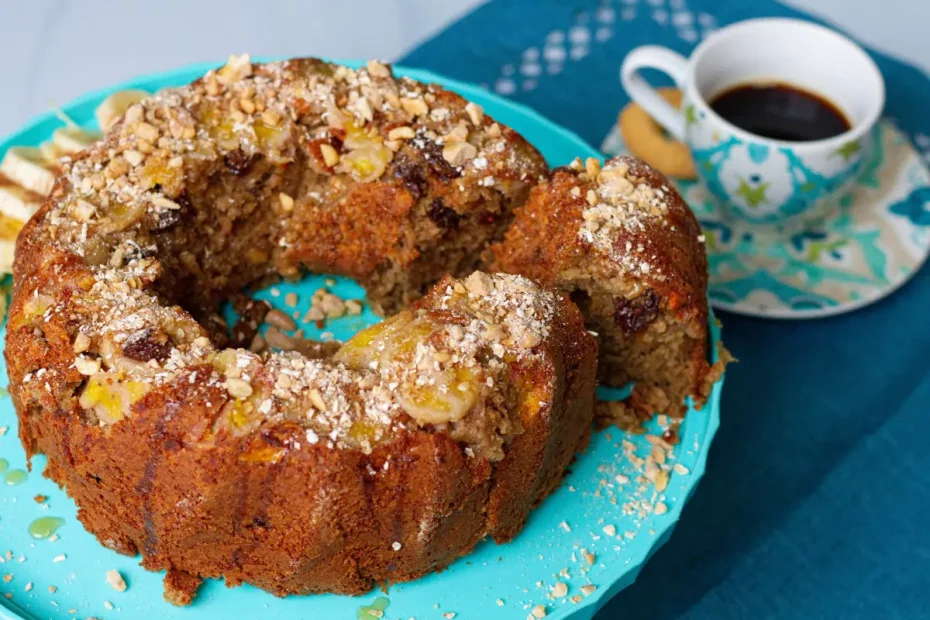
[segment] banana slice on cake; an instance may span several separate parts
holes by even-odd
[[[148,92],[136,89],[130,89],[116,92],[107,97],[98,107],[95,112],[100,129],[104,132],[108,131],[110,127],[122,118],[128,108],[134,104],[150,96]]]

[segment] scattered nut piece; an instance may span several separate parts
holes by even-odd
[[[127,585],[120,572],[114,569],[110,569],[106,574],[106,579],[109,585],[117,592],[123,592],[127,589]]]
[[[612,537],[616,535],[616,529],[615,525],[611,524],[607,525],[603,527],[603,532],[608,536]]]
[[[546,617],[547,613],[547,610],[545,605],[540,604],[533,607],[530,615],[529,616],[530,620],[531,618],[540,619]]]
[[[558,598],[564,598],[568,593],[568,588],[566,584],[562,582],[556,582],[552,589],[552,593],[553,597]]]
[[[653,511],[655,515],[662,515],[667,513],[668,509],[667,505],[663,502],[660,501],[655,504]]]
[[[285,304],[290,307],[295,307],[298,302],[298,297],[296,293],[292,292],[286,294],[285,299]]]
[[[592,584],[583,585],[580,589],[582,593],[584,596],[588,596],[593,593],[596,589],[596,586]]]
[[[279,199],[282,209],[286,212],[290,212],[293,210],[295,202],[293,198],[287,194],[283,192],[279,194]]]
[[[669,476],[667,472],[661,469],[656,476],[655,483],[655,487],[657,491],[662,492],[667,488],[669,480]]]
[[[271,309],[265,316],[265,322],[280,329],[291,331],[295,330],[297,327],[296,323],[285,313],[277,309]]]
[[[673,468],[676,473],[680,475],[687,475],[691,472],[688,468],[680,463],[676,463]]]

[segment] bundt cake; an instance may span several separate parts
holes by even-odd
[[[503,241],[491,247],[491,269],[526,275],[546,286],[553,286],[570,296],[584,313],[589,329],[600,335],[599,381],[607,385],[621,387],[636,381],[631,404],[645,415],[661,412],[683,415],[687,395],[701,406],[716,375],[708,364],[707,265],[700,228],[695,216],[665,177],[638,159],[618,156],[602,166],[593,159],[555,170],[550,179],[535,186],[527,202],[516,210],[516,216]]]
[[[612,160],[602,171],[594,161],[550,174],[543,159],[524,139],[451,91],[393,76],[389,67],[373,61],[359,70],[308,59],[253,65],[246,56],[236,58],[186,87],[169,89],[130,107],[98,143],[64,161],[50,198],[18,235],[5,355],[26,454],[46,453],[47,474],[75,499],[83,525],[110,549],[142,555],[145,568],[164,570],[171,600],[186,602],[200,577],[223,577],[230,586],[246,581],[279,595],[316,592],[363,593],[374,584],[408,580],[444,567],[488,535],[501,542],[517,534],[530,510],[557,486],[574,454],[585,446],[591,432],[597,361],[596,331],[602,340],[601,377],[614,386],[637,380],[636,398],[658,410],[680,413],[685,395],[700,401],[707,370],[706,264],[695,219],[660,175],[631,159]],[[370,301],[390,318],[357,334],[334,353],[256,352],[229,347],[218,304],[271,277],[297,277],[304,270],[349,276],[365,286]],[[499,275],[473,271],[489,261]]]
[[[168,90],[132,107],[102,140],[67,163],[49,199],[18,236],[6,350],[11,390],[27,455],[47,454],[47,474],[75,499],[83,525],[107,546],[123,553],[141,553],[146,568],[169,570],[168,589],[201,577],[222,577],[231,585],[246,581],[277,594],[322,592],[365,593],[373,584],[407,580],[444,567],[488,535],[506,541],[521,528],[529,510],[556,487],[574,454],[588,442],[593,414],[596,345],[573,304],[519,276],[473,274],[463,281],[447,277],[414,306],[359,334],[330,358],[312,360],[295,352],[259,354],[223,347],[213,316],[219,301],[271,273],[294,275],[301,266],[356,277],[386,309],[403,306],[444,273],[472,269],[487,241],[500,234],[545,165],[528,143],[452,93],[393,76],[377,62],[357,71],[306,59],[258,66],[235,59],[187,88]]]

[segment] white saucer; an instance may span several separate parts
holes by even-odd
[[[709,295],[713,306],[745,315],[791,319],[823,317],[847,312],[880,300],[904,284],[921,267],[930,252],[930,172],[908,139],[890,123],[884,122],[876,127],[876,148],[851,194],[841,199],[836,212],[819,225],[794,234],[765,231],[725,216],[698,181],[676,181],[676,185],[698,218],[705,232],[710,274]],[[627,152],[616,125],[600,147],[608,156]]]

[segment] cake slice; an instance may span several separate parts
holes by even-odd
[[[708,346],[707,263],[699,224],[678,193],[662,175],[638,159],[618,156],[602,166],[593,158],[554,170],[550,178],[534,187],[527,202],[518,210],[504,241],[491,247],[492,270],[522,274],[566,293],[582,309],[588,328],[600,336],[599,380],[606,385],[620,387],[632,381],[636,383],[632,405],[643,414],[662,412],[680,415],[686,410],[685,398],[690,396],[698,406],[704,402],[712,382]]]

